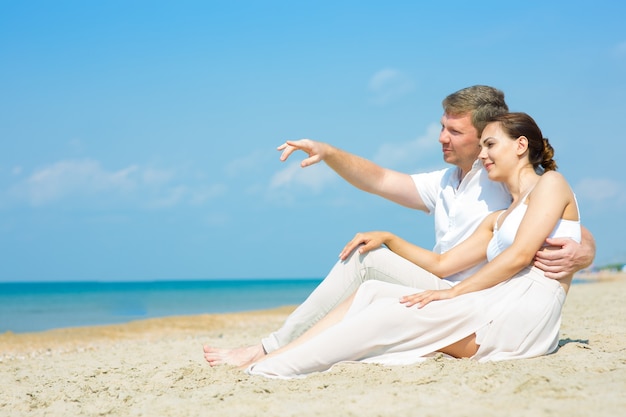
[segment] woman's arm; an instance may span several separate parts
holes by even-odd
[[[510,278],[527,266],[531,264],[536,252],[542,245],[564,214],[567,207],[571,204],[575,205],[572,192],[562,175],[555,172],[548,172],[542,176],[531,195],[527,210],[518,229],[513,244],[479,270],[476,274],[472,275],[449,290],[441,291],[426,291],[403,298],[403,302],[408,306],[417,304],[421,307],[431,301],[453,297],[491,287]]]
[[[442,254],[437,254],[433,252],[419,247],[395,237],[385,242],[389,249],[408,260],[436,275],[440,277],[446,277],[465,270],[480,263],[486,259],[486,250],[493,233],[493,226],[499,212],[489,214],[467,239],[450,250]]]
[[[489,215],[484,219],[473,234],[463,242],[444,254],[438,254],[415,245],[389,232],[380,232],[376,231],[364,233],[359,233],[344,247],[339,256],[341,260],[345,260],[355,248],[361,254],[385,245],[393,252],[415,264],[440,277],[445,277],[472,267],[486,258],[486,249],[493,232],[493,226],[500,211]]]

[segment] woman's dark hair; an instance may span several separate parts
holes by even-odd
[[[554,150],[547,138],[544,138],[542,132],[533,118],[526,113],[518,112],[514,112],[496,116],[490,119],[490,122],[498,122],[505,133],[512,138],[517,138],[521,136],[526,137],[528,141],[529,159],[530,162],[537,171],[540,166],[543,171],[557,170],[557,165],[553,158],[554,156]]]

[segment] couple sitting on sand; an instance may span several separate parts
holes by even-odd
[[[254,346],[231,349],[204,346],[204,356],[211,365],[228,364],[243,367],[249,374],[280,378],[291,378],[326,370],[342,360],[386,364],[414,364],[437,352],[458,358],[471,358],[481,361],[535,357],[553,352],[558,346],[561,311],[574,272],[591,264],[596,251],[591,234],[581,226],[576,198],[564,177],[556,172],[552,148],[532,118],[525,113],[509,113],[502,91],[486,86],[473,86],[449,95],[443,102],[440,139],[445,161],[456,167],[412,176],[383,168],[371,162],[326,144],[305,139],[282,144],[282,161],[297,149],[310,155],[302,163],[303,168],[322,160],[354,186],[400,204],[434,214],[436,237],[435,251],[424,250],[388,232],[359,233],[342,250],[339,261],[312,294],[287,319],[282,327]]]

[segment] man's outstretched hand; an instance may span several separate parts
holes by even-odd
[[[278,147],[277,148],[278,151],[282,151],[280,158],[281,161],[286,161],[293,152],[300,150],[307,153],[308,157],[301,162],[301,167],[306,167],[318,163],[324,159],[326,149],[328,145],[308,139],[301,139],[294,141],[287,141]]]

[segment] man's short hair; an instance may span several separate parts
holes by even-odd
[[[505,101],[503,92],[493,87],[482,85],[474,85],[460,90],[447,96],[442,102],[444,113],[456,116],[471,114],[472,125],[476,128],[479,137],[481,135],[484,128],[488,123],[491,118],[503,114],[508,113],[508,107]]]

